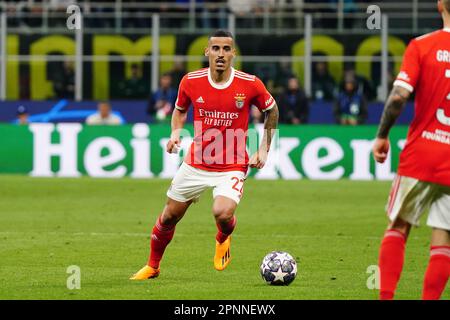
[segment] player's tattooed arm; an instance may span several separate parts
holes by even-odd
[[[267,153],[270,149],[270,146],[278,124],[279,114],[279,110],[277,104],[275,104],[274,107],[269,110],[265,112],[264,131],[261,148],[266,148],[263,150],[267,150]]]
[[[377,134],[377,138],[386,139],[388,136],[390,130],[403,110],[410,95],[410,92],[404,88],[399,86],[394,86],[386,103],[384,109],[381,119]]]
[[[273,108],[265,112],[264,132],[261,144],[257,152],[253,154],[249,160],[249,166],[252,168],[262,169],[267,161],[269,149],[278,124],[279,112],[277,105],[275,104]]]

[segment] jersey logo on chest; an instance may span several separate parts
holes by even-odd
[[[195,101],[198,103],[204,103],[204,101],[202,96],[201,96]]]
[[[241,94],[237,93],[234,98],[235,100],[235,104],[238,109],[240,109],[244,106],[246,97],[245,94]]]

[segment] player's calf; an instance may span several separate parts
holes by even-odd
[[[388,300],[393,299],[398,282],[403,268],[405,248],[407,233],[400,232],[398,228],[387,229],[384,235],[381,246],[379,256],[380,278],[380,300]],[[405,231],[409,227],[406,227],[401,230]],[[396,224],[399,226],[401,222]]]
[[[422,299],[427,300],[436,300],[440,298],[445,288],[450,275],[450,232],[448,231],[434,228],[433,231],[430,252],[430,260],[425,275],[423,289]]]
[[[213,213],[215,217],[218,230],[216,237],[216,247],[214,259],[214,266],[216,270],[222,271],[227,267],[231,260],[231,254],[230,250],[231,242],[231,235],[235,228],[236,224],[236,217],[234,216],[234,212],[237,206],[236,202],[223,196],[217,196],[213,206]]]
[[[234,215],[237,205],[234,201],[225,197],[219,196],[215,200],[213,207],[213,213],[215,218],[218,231],[216,235],[216,239],[219,243],[223,243],[228,237],[233,232],[236,225],[236,218]]]

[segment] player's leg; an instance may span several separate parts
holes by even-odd
[[[450,188],[444,188],[440,187],[436,199],[431,206],[427,224],[433,228],[431,242],[429,263],[425,274],[422,298],[426,300],[435,299],[439,299],[444,290],[450,275]]]
[[[135,280],[141,280],[155,277],[159,275],[159,265],[165,250],[167,246],[173,238],[175,230],[175,226],[179,220],[181,220],[191,203],[195,202],[201,194],[208,186],[195,169],[184,163],[180,167],[175,176],[167,193],[167,201],[162,213],[158,218],[152,230],[151,241],[150,245],[151,249],[147,264],[130,279]]]
[[[440,299],[441,295],[444,290],[450,275],[450,231],[434,228],[432,234],[432,238],[430,252],[430,260],[425,275],[423,289],[422,299],[427,300],[435,300]]]
[[[213,205],[213,213],[218,230],[216,237],[216,248],[214,260],[214,265],[215,269],[220,271],[225,269],[231,261],[230,247],[231,243],[231,235],[234,230],[236,223],[236,218],[234,214],[238,204],[233,200],[224,196],[216,196]]]
[[[406,242],[412,225],[398,217],[397,219],[390,223],[389,224],[383,238],[381,245],[379,256],[380,280],[380,300],[386,300],[393,299],[396,288],[403,268]]]
[[[131,280],[143,280],[157,277],[160,272],[160,262],[166,248],[174,236],[176,224],[180,221],[186,212],[192,201],[182,202],[177,201],[167,197],[167,201],[162,213],[158,218],[152,230],[150,245],[150,255],[147,264],[131,277]]]
[[[380,283],[380,299],[384,300],[393,299],[397,285],[399,281],[403,267],[404,261],[406,242],[412,225],[418,225],[419,218],[428,207],[430,203],[430,188],[428,184],[408,177],[397,176],[393,182],[388,202],[386,208],[390,222],[387,229],[384,234],[379,253]]]
[[[243,186],[245,179],[245,174],[242,172],[229,172],[227,173],[223,173],[221,177],[218,178],[213,191],[214,202],[213,205],[213,212],[218,230],[216,237],[216,247],[214,259],[214,265],[215,269],[220,271],[225,269],[231,261],[231,254],[230,250],[231,240],[231,235],[235,228],[236,222],[235,212],[243,193]]]
[[[223,243],[232,233],[236,224],[236,218],[234,214],[237,207],[237,203],[233,200],[224,196],[218,196],[214,199],[213,208],[213,214],[217,225],[218,231],[216,235],[216,239],[219,243]]]
[[[182,218],[186,212],[192,201],[182,202],[176,201],[170,198],[167,198],[167,202],[162,213],[158,218],[153,228],[151,238],[151,251],[147,265],[155,269],[159,269],[160,262],[164,253],[165,249],[172,239],[174,234],[176,225]]]

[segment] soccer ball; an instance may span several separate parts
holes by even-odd
[[[289,253],[281,251],[273,251],[265,256],[260,267],[260,272],[263,279],[267,284],[274,285],[288,285],[293,282],[296,276],[297,272],[297,264],[295,260]]]

